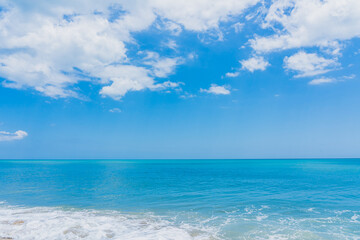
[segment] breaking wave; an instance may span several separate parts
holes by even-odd
[[[114,240],[119,239],[150,240],[167,239],[182,240],[193,239],[197,240],[214,239],[218,239],[216,229],[193,226],[184,223],[176,224],[174,220],[164,218],[148,214],[125,214],[115,211],[75,210],[66,210],[61,208],[41,207],[28,208],[22,207],[4,206],[0,206],[0,239],[42,240],[57,239],[55,240],[69,239],[73,240],[78,239],[101,240],[110,239]]]
[[[220,213],[208,218],[197,216],[192,213],[182,213],[172,216],[159,216],[151,213],[137,214],[130,214],[117,211],[101,210],[68,209],[57,207],[30,207],[10,206],[4,203],[0,203],[0,239],[43,240],[74,240],[78,239],[93,240],[119,239],[136,240],[206,240],[229,239],[258,240],[321,239],[337,239],[360,240],[360,212],[347,210],[340,211],[328,210],[324,211],[316,208],[302,209],[302,215],[286,215],[268,206],[257,207],[253,206]]]

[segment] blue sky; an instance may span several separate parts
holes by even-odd
[[[232,0],[215,1],[207,0],[182,1],[154,0],[132,1],[48,1],[0,0],[0,158],[260,158],[313,157],[360,157],[360,84],[358,79],[360,58],[360,3],[356,0],[339,1],[335,0],[280,0],[276,1]]]

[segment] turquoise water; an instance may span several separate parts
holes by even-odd
[[[360,159],[344,159],[328,160],[321,160],[129,160],[109,161],[91,160],[63,161],[59,160],[49,161],[0,161],[0,237],[11,237],[15,239],[202,239],[360,239]]]

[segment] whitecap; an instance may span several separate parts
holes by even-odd
[[[356,214],[354,214],[351,218],[352,221],[355,222],[360,222],[358,220],[360,216]]]
[[[28,208],[22,207],[4,206],[0,206],[0,238],[8,238],[26,240],[46,240],[50,239],[65,240],[74,240],[78,239],[91,240],[103,240],[110,239],[115,240],[120,239],[147,240],[164,239],[183,240],[192,239],[197,240],[218,239],[216,229],[200,226],[191,226],[188,224],[178,224],[164,217],[155,216],[151,214],[125,214],[115,211],[75,210],[66,210],[61,208],[41,207]]]
[[[260,216],[256,216],[256,220],[259,221],[261,221],[269,217],[266,215],[258,215]]]

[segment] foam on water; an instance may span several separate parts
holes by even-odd
[[[228,212],[223,216],[214,216],[205,219],[188,213],[179,213],[177,217],[159,216],[150,213],[142,214],[125,214],[118,211],[67,209],[55,207],[23,207],[0,204],[0,237],[27,240],[47,240],[86,239],[90,240],[123,239],[185,240],[189,239],[200,240],[232,239],[255,240],[277,240],[330,239],[360,240],[359,212],[347,210],[322,212],[321,214],[314,211],[316,215],[305,217],[294,217],[281,215],[270,207],[258,207],[250,206],[246,208]],[[309,210],[304,208],[304,212]]]
[[[136,239],[153,240],[171,239],[182,240],[193,239],[197,240],[214,239],[219,239],[216,235],[216,229],[197,226],[191,226],[187,224],[182,224],[176,225],[171,219],[167,219],[148,214],[125,214],[115,211],[75,210],[67,210],[59,208],[39,207],[31,208],[7,206],[0,206],[0,237],[15,239],[29,240],[70,239],[87,239],[91,240],[108,239]]]
[[[123,239],[130,240],[135,239],[185,240],[189,239],[260,240],[319,240],[360,240],[360,160],[271,160],[242,161],[207,160],[199,162],[193,161],[148,160],[130,161],[45,161],[30,161],[24,162],[0,161],[0,239],[8,237],[17,240],[52,240],[81,239],[90,240]]]

